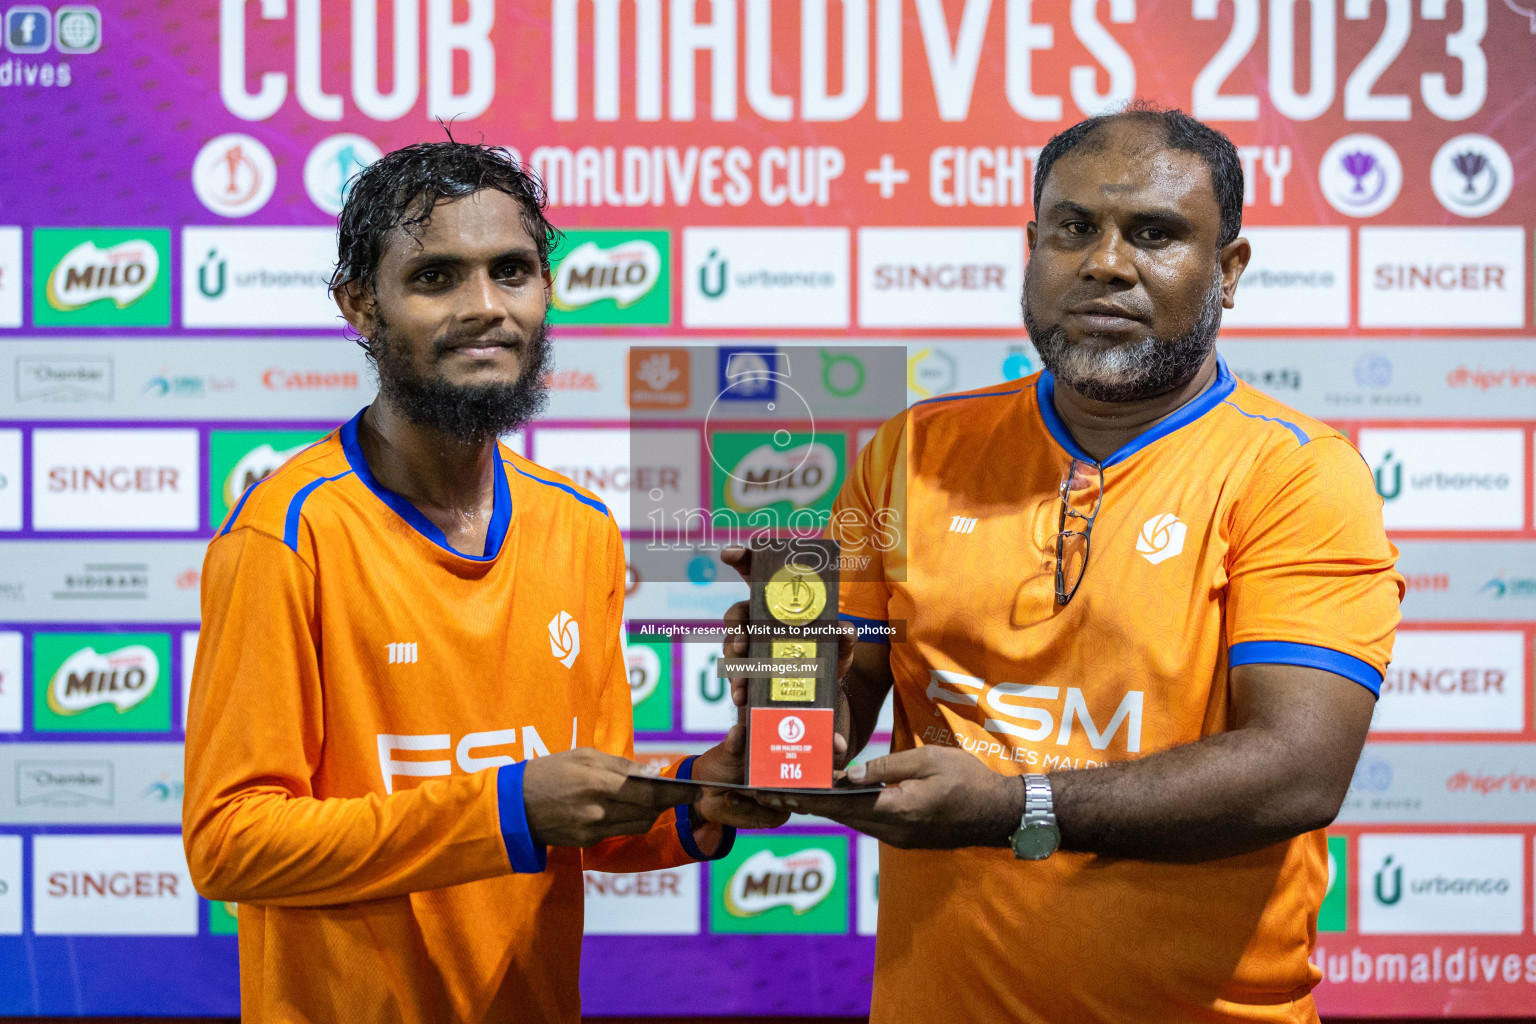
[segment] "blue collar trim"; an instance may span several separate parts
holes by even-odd
[[[407,499],[381,485],[372,474],[358,442],[358,431],[362,410],[341,428],[340,435],[346,458],[352,469],[369,490],[417,531],[435,544],[459,557],[473,561],[492,561],[499,554],[509,528],[511,516],[511,498],[509,486],[500,456],[494,460],[495,484],[492,516],[487,533],[485,554],[472,555],[457,550],[449,544],[444,533]]]
[[[1098,465],[1107,468],[1126,459],[1158,440],[1195,421],[1216,407],[1234,391],[1236,382],[1223,358],[1218,355],[1218,371],[1215,379],[1207,389],[1163,420],[1123,446]],[[1075,458],[1092,464],[1096,461],[1080,448],[1054,407],[1054,377],[1048,369],[1041,373],[1036,386],[1039,411],[1047,429],[1060,446]]]

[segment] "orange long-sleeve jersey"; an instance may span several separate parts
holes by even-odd
[[[242,1017],[247,1021],[578,1021],[583,870],[642,871],[702,859],[686,809],[665,812],[646,835],[609,840],[587,849],[534,847],[522,803],[522,773],[528,759],[581,746],[632,756],[632,713],[620,642],[624,578],[620,534],[606,507],[589,493],[504,448],[497,463],[494,509],[483,556],[462,555],[413,505],[375,481],[357,443],[358,416],[245,493],[208,549],[203,573],[202,624],[187,725],[184,837],[193,877],[205,897],[239,902]]]

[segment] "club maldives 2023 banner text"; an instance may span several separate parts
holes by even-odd
[[[1536,755],[1532,686],[1536,567],[1532,493],[1536,384],[1530,261],[1536,124],[1536,6],[1529,0],[280,0],[119,0],[96,4],[0,3],[0,924],[0,1014],[236,1014],[238,906],[202,901],[191,887],[178,833],[186,688],[197,645],[199,572],[205,543],[244,488],[368,402],[373,379],[325,293],[347,179],[391,148],[446,136],[505,145],[542,176],[561,229],[551,314],[558,340],[550,413],[511,442],[603,496],[623,522],[634,488],[669,487],[720,505],[736,459],[771,457],[770,433],[745,427],[645,465],[627,430],[633,413],[706,405],[737,365],[782,366],[829,401],[857,396],[878,354],[899,350],[908,401],[1025,376],[1039,368],[1018,314],[1036,155],[1054,131],[1139,96],[1184,109],[1227,132],[1243,156],[1251,262],[1220,341],[1234,373],[1349,434],[1373,469],[1410,589],[1370,740],[1330,842],[1330,887],[1318,923],[1319,1004],[1326,1015],[1524,1015],[1536,1001],[1533,898]],[[825,822],[803,818],[778,833],[743,835],[727,860],[639,876],[588,876],[583,1001],[590,1014],[856,1014],[867,1009],[879,891],[877,844]],[[664,760],[715,742],[733,717],[710,650],[636,625],[710,619],[745,593],[704,558],[675,583],[629,577],[629,664],[639,756]],[[821,515],[878,418],[864,413],[822,430],[816,464],[774,499]]]

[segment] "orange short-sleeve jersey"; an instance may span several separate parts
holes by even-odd
[[[1089,462],[1055,412],[1050,374],[923,402],[884,425],[861,454],[833,512],[832,531],[844,544],[843,617],[868,623],[905,620],[905,642],[893,644],[895,750],[933,743],[963,747],[1005,774],[1079,769],[1158,752],[1229,728],[1228,669],[1244,663],[1288,663],[1324,668],[1377,692],[1390,652],[1403,587],[1368,469],[1346,438],[1234,379],[1223,362],[1210,389],[1101,463],[1103,490],[1081,586],[1066,606],[1055,603],[1055,569],[1061,481],[1075,457]],[[873,1021],[1311,1020],[1309,953],[1326,878],[1325,838],[1317,831],[1248,855],[1196,865],[1159,864],[1071,853],[1023,864],[1002,848],[928,852],[883,848]]]

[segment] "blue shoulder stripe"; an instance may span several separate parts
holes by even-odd
[[[1014,395],[1021,393],[1019,388],[1011,391],[999,392],[987,392],[976,394],[963,394],[947,395],[921,400],[915,403],[914,406],[943,402],[988,397]]]
[[[219,531],[218,536],[222,536],[229,533],[238,519],[247,501],[253,492],[266,478],[256,481],[247,487],[228,518],[223,528]]]
[[[585,496],[571,486],[555,481],[545,479],[525,471],[508,460],[502,459],[504,464],[523,476],[567,493],[583,504],[595,509],[605,516],[609,516],[609,510],[605,504],[593,498]]]
[[[1229,649],[1229,667],[1251,664],[1286,664],[1321,669],[1354,681],[1378,696],[1383,679],[1382,673],[1369,663],[1349,654],[1317,645],[1286,641],[1246,641],[1231,645]]]
[[[1296,424],[1286,420],[1246,411],[1229,399],[1221,403],[1233,408],[1243,416],[1280,424],[1288,429],[1294,434],[1301,445],[1307,444],[1312,439]]]
[[[313,480],[298,491],[291,500],[286,515],[284,533],[284,543],[297,553],[297,547],[302,505],[309,495],[323,484],[337,480],[351,474],[353,470],[349,470],[332,477]]]

